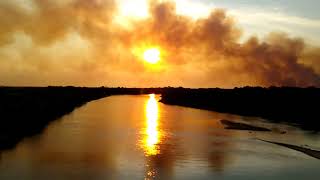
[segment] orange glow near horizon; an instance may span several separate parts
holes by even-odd
[[[161,135],[159,129],[159,121],[158,123],[159,115],[158,103],[157,101],[154,94],[150,94],[147,102],[145,108],[146,122],[146,126],[144,134],[145,134],[145,137],[143,141],[143,147],[145,151],[146,156],[150,156],[159,154],[160,150],[158,149],[157,145],[160,141],[160,137]]]

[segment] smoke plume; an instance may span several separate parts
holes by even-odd
[[[0,6],[0,83],[4,85],[72,85],[95,86],[103,85],[116,86],[161,86],[218,87],[253,86],[320,86],[320,48],[307,45],[302,38],[293,38],[282,32],[272,32],[264,38],[250,37],[246,40],[242,41],[242,29],[237,26],[236,17],[230,17],[224,9],[213,9],[210,16],[196,20],[176,13],[175,3],[171,1],[149,1],[149,7],[150,17],[142,19],[128,20],[129,25],[125,26],[115,23],[118,12],[117,3],[111,0],[30,0],[22,3],[18,0],[2,0]],[[160,48],[162,52],[162,63],[155,68],[147,66],[135,51],[149,46],[155,46]]]

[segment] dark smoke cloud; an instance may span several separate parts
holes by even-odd
[[[210,67],[210,62],[217,61],[223,61],[219,63],[224,64],[221,78],[226,79],[231,76],[244,76],[244,81],[250,84],[255,84],[267,86],[273,85],[282,86],[319,86],[320,82],[319,74],[316,73],[313,68],[305,66],[298,61],[304,56],[314,56],[310,54],[303,54],[305,48],[305,44],[302,39],[296,38],[289,38],[285,33],[272,33],[260,42],[257,37],[252,37],[243,43],[238,43],[241,36],[241,30],[235,24],[235,20],[227,16],[224,10],[218,9],[213,11],[209,17],[195,21],[179,15],[175,14],[175,7],[173,3],[152,3],[150,8],[152,16],[142,27],[147,27],[144,32],[136,28],[134,32],[130,31],[129,33],[140,37],[136,37],[131,41],[134,42],[143,37],[152,37],[152,39],[166,47],[174,54],[169,59],[173,62],[178,58],[180,54],[189,53],[184,59],[177,62],[185,61],[187,63],[193,60],[197,60],[206,63]],[[208,72],[214,76],[219,75],[214,72],[214,67]],[[192,57],[197,54],[200,54],[200,59]],[[319,62],[315,62],[313,66],[319,66]]]
[[[316,47],[307,46],[303,39],[290,37],[284,33],[271,33],[263,39],[252,37],[240,42],[242,31],[236,24],[236,19],[227,15],[225,10],[219,9],[214,9],[208,17],[196,20],[177,14],[174,2],[149,1],[150,18],[132,21],[128,29],[113,23],[114,16],[117,12],[116,2],[109,0],[71,0],[67,1],[33,0],[33,10],[27,10],[10,1],[0,2],[0,66],[0,82],[7,83],[11,80],[16,83],[21,83],[22,74],[28,74],[28,83],[41,84],[44,78],[56,84],[90,85],[157,86],[180,86],[203,87],[216,86],[227,87],[251,85],[270,86],[320,86],[320,64],[319,60],[320,54]],[[159,46],[163,51],[163,60],[161,68],[155,70],[145,66],[137,56],[131,53],[133,48],[144,45]],[[16,39],[14,33],[22,33],[30,39],[32,47],[25,50],[20,47],[22,43]],[[69,51],[65,48],[60,49],[55,47],[65,47],[71,33],[78,41],[71,40],[71,43],[83,44],[78,52],[76,48]],[[22,57],[19,62],[19,68],[12,65],[12,54],[9,49],[15,49]],[[38,50],[47,47],[59,50],[39,54]],[[42,79],[38,77],[45,72],[48,74]],[[6,49],[5,53],[1,53],[1,49]],[[61,58],[59,54],[68,54]]]
[[[5,0],[0,2],[0,15],[1,31],[0,35],[1,39],[5,39],[15,32],[22,31],[31,37],[35,43],[46,44],[51,43],[62,38],[72,30],[78,31],[81,35],[88,36],[95,35],[90,31],[94,31],[97,29],[101,29],[108,26],[108,24],[112,18],[112,16],[115,11],[115,3],[111,0],[71,0],[67,1],[59,0],[55,1],[51,0],[34,0],[26,1],[31,3],[31,10],[21,7],[18,2],[14,1]]]

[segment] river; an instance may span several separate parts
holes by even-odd
[[[267,179],[301,179],[316,180],[320,179],[320,161],[300,152],[258,140],[256,138],[299,145],[306,145],[311,148],[320,149],[320,134],[307,132],[288,125],[273,124],[258,118],[246,117],[162,104],[158,101],[160,97],[156,95],[125,96],[112,96],[91,102],[77,109],[73,112],[53,122],[39,135],[24,139],[13,149],[1,152],[0,159],[0,179],[89,179],[128,179],[132,180],[153,179],[161,179],[165,180],[176,179],[242,179],[246,180]],[[221,119],[236,120],[266,127],[272,129],[272,132],[258,132],[226,130],[220,122]],[[282,135],[283,131],[288,132]]]

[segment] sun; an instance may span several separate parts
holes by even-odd
[[[146,50],[145,50],[143,54],[143,57],[145,61],[149,63],[154,64],[158,63],[160,60],[160,56],[161,54],[159,49],[155,48],[151,48]]]

